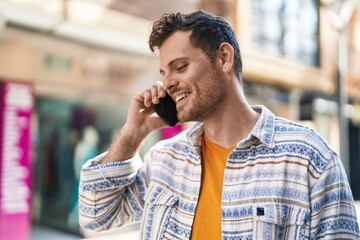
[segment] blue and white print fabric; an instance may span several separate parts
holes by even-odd
[[[317,133],[310,129],[288,120],[277,117],[264,106],[253,106],[255,110],[260,113],[260,117],[248,137],[240,142],[229,156],[225,169],[222,196],[222,238],[227,240],[244,239],[259,239],[263,240],[282,239],[360,239],[355,207],[346,175],[339,157]],[[189,239],[201,185],[201,144],[204,126],[197,122],[193,127],[171,139],[158,142],[145,156],[143,162],[138,155],[129,160],[101,165],[97,164],[104,155],[89,160],[82,168],[79,201],[80,223],[83,228],[99,231],[120,227],[125,224],[141,221],[140,239]]]

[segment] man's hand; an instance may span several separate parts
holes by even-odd
[[[149,88],[137,94],[136,95],[130,105],[128,111],[127,121],[121,130],[119,134],[110,147],[107,154],[101,162],[101,164],[129,159],[135,155],[142,142],[149,133],[166,125],[153,110],[152,106],[159,103],[159,98],[162,98],[166,96],[166,92],[161,82],[157,82]]]
[[[156,82],[153,86],[137,94],[134,99],[130,105],[128,112],[128,117],[124,127],[136,128],[145,136],[154,130],[165,126],[164,122],[159,118],[157,114],[154,113],[152,106],[159,103],[159,98],[163,98],[166,96],[166,92],[163,87],[161,82]]]

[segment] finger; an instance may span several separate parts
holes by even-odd
[[[152,103],[154,104],[158,104],[159,102],[159,98],[161,97],[160,95],[159,88],[160,90],[160,91],[164,91],[161,86],[157,83],[154,83],[151,88],[150,91],[151,91]]]
[[[163,83],[161,81],[157,81],[156,84],[157,88],[158,96],[162,98],[166,96],[166,93],[167,95],[165,88],[164,90]]]
[[[145,90],[144,90],[142,94],[143,95],[143,99],[145,107],[149,108],[150,106],[151,108],[152,102],[152,97],[151,90],[149,89]]]
[[[150,90],[151,91],[152,103],[154,104],[158,104],[159,102],[159,97],[157,84],[153,84]]]

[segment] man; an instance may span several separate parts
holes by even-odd
[[[264,106],[249,106],[242,90],[242,66],[239,47],[233,32],[224,19],[201,11],[190,14],[165,14],[153,26],[149,42],[152,51],[159,49],[161,81],[137,94],[129,107],[127,120],[116,139],[107,152],[91,160],[84,165],[81,175],[80,198],[80,223],[84,228],[100,231],[118,227],[125,224],[141,220],[140,239],[355,239],[360,238],[353,199],[342,164],[338,156],[315,132],[296,123],[277,117]],[[168,93],[176,103],[177,115],[181,123],[193,121],[197,122],[190,128],[171,139],[159,142],[150,150],[142,161],[137,153],[145,137],[152,131],[165,126],[152,109]]]

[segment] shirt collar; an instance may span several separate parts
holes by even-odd
[[[260,114],[259,118],[251,131],[249,135],[246,139],[251,139],[256,138],[265,145],[270,148],[274,147],[275,120],[275,115],[268,109],[264,106],[260,105],[256,105],[251,107]],[[201,146],[202,139],[204,130],[203,127],[203,123],[197,122],[191,127],[190,127],[186,135],[189,140],[196,146]]]
[[[191,127],[190,127],[186,135],[189,140],[196,146],[201,146],[202,139],[204,130],[203,123],[201,122],[197,122]]]
[[[264,106],[260,105],[256,106],[252,106],[253,109],[260,114],[259,118],[250,133],[251,136],[255,137],[261,142],[265,145],[271,148],[274,147],[275,123],[275,115],[268,109]]]

